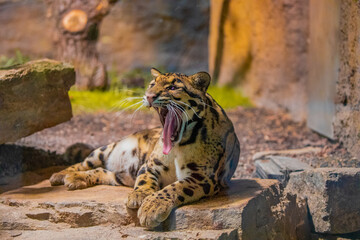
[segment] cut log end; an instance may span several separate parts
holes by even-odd
[[[62,25],[64,28],[65,29],[70,32],[78,32],[84,30],[86,26],[88,19],[87,15],[84,11],[77,9],[73,9],[75,10],[72,10],[66,14],[65,15],[62,20]]]

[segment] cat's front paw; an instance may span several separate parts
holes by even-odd
[[[143,201],[146,197],[152,193],[153,192],[141,190],[135,190],[128,195],[128,199],[126,205],[128,208],[133,209],[138,209],[141,205]]]
[[[69,190],[83,189],[87,187],[88,186],[86,180],[82,173],[73,172],[75,173],[68,173],[64,178],[64,184],[68,189]]]
[[[49,180],[52,186],[54,186],[63,185],[64,183],[64,179],[66,175],[67,174],[63,172],[60,172],[56,173],[52,174],[52,175]]]
[[[161,198],[157,195],[159,194],[155,194],[145,198],[141,206],[138,211],[138,217],[141,226],[149,228],[153,228],[157,226],[162,222],[166,220],[174,207],[174,203],[171,199]]]

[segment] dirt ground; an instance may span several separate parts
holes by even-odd
[[[241,146],[241,150],[239,164],[235,174],[235,178],[250,178],[254,170],[254,162],[251,157],[257,152],[269,150],[282,150],[302,148],[310,146],[321,148],[321,151],[317,153],[308,153],[294,156],[314,167],[360,167],[360,160],[353,158],[337,141],[331,141],[308,129],[305,123],[297,123],[291,120],[289,116],[285,113],[274,113],[268,110],[257,108],[244,108],[238,107],[238,108],[227,111],[229,118],[233,121]],[[42,131],[17,141],[16,144],[21,145],[30,146],[46,150],[55,151],[60,154],[64,153],[66,148],[71,145],[79,142],[88,144],[94,147],[98,147],[116,141],[129,134],[142,129],[155,127],[160,125],[158,117],[156,113],[152,111],[145,111],[143,112],[137,112],[135,116],[131,113],[126,112],[118,113],[109,113],[81,114],[76,116],[70,121]]]

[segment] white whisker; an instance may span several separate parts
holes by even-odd
[[[198,118],[201,118],[191,106],[181,101],[179,101],[173,100],[180,103],[181,105],[181,103],[189,107],[194,113]]]
[[[139,101],[139,102],[133,104],[125,108],[118,113],[118,115],[120,115],[130,108],[139,104],[143,104],[143,101]]]
[[[190,117],[183,107],[180,105],[171,100],[170,99],[170,104],[171,104],[178,109],[183,113],[184,113],[184,115],[186,119],[186,123],[187,125]]]
[[[136,114],[144,105],[143,104],[141,105],[136,109],[132,115],[131,120],[131,124]]]

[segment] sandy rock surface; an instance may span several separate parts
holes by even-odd
[[[63,236],[70,236],[75,229],[79,229],[75,239],[84,239],[85,234],[100,231],[94,235],[103,240],[105,236],[112,238],[122,236],[130,239],[144,235],[144,239],[171,237],[182,239],[189,237],[196,239],[204,238],[209,239],[221,239],[226,236],[230,239],[265,239],[283,236],[291,238],[298,237],[299,232],[306,236],[308,227],[306,219],[306,208],[303,202],[299,201],[293,196],[283,194],[283,190],[276,180],[245,179],[233,181],[229,189],[223,191],[215,197],[181,207],[175,210],[165,222],[154,231],[148,231],[140,227],[136,227],[126,209],[124,202],[131,189],[126,187],[98,186],[82,190],[72,191],[67,191],[64,186],[52,187],[47,180],[35,185],[20,188],[0,195],[0,233],[7,236],[19,234],[20,239],[30,238],[43,239],[54,235],[54,239],[59,239]],[[102,231],[108,235],[98,236]],[[89,228],[89,232],[82,231]]]

